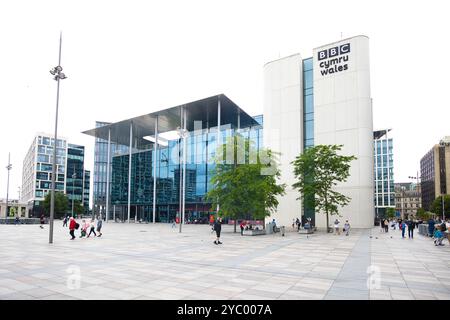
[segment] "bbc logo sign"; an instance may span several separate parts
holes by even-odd
[[[338,56],[342,54],[346,54],[350,52],[350,43],[347,43],[340,46],[333,47],[326,50],[320,51],[318,53],[318,61]]]

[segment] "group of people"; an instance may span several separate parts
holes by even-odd
[[[448,236],[450,225],[450,223],[440,219],[441,218],[435,219],[431,218],[425,222],[423,220],[415,219],[380,219],[380,231],[385,233],[389,233],[389,226],[393,230],[397,229],[402,232],[402,238],[406,238],[405,237],[406,230],[408,230],[408,238],[413,239],[414,231],[420,224],[424,223],[428,223],[428,236],[433,238],[435,246],[441,246],[445,245],[442,242],[444,238]]]
[[[96,224],[94,219],[89,220],[91,221],[82,220],[80,238],[86,237],[89,238],[93,234],[98,237],[102,236],[101,228],[102,230],[102,219],[98,218]],[[75,239],[75,230],[80,229],[80,224],[72,217],[68,216],[64,218],[63,224],[63,228],[68,225],[71,237],[70,241]],[[89,228],[89,233],[86,232]],[[97,236],[96,230],[99,234]]]
[[[336,218],[334,222],[334,234],[336,235],[340,235],[340,220]],[[345,222],[342,230],[345,234],[347,236],[349,235],[350,227],[351,227],[349,222],[347,219],[346,222]]]
[[[389,231],[389,227],[391,227],[393,231],[394,230],[399,229],[402,233],[402,238],[406,238],[405,237],[406,230],[408,230],[408,238],[413,239],[414,233],[414,231],[422,221],[418,220],[408,219],[409,220],[403,219],[381,219],[380,222],[380,232],[388,233]]]

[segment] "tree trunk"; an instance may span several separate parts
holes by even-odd
[[[234,233],[238,232],[236,231],[237,223],[237,219],[234,219]]]
[[[329,220],[328,211],[326,211],[326,233],[330,232],[329,231]]]

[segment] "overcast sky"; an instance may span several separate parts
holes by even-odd
[[[95,126],[96,120],[113,122],[220,93],[225,94],[251,115],[262,114],[263,66],[268,61],[299,52],[304,58],[311,57],[313,48],[339,39],[364,34],[370,37],[371,87],[373,102],[374,129],[391,128],[394,139],[394,172],[396,182],[404,182],[419,169],[420,158],[445,135],[450,135],[449,81],[450,65],[448,60],[450,21],[446,1],[231,1],[44,1],[15,1],[0,2],[0,106],[1,110],[0,137],[0,198],[6,198],[8,152],[11,152],[10,198],[17,198],[22,176],[22,162],[35,134],[39,132],[54,133],[56,85],[48,71],[58,63],[59,31],[63,31],[62,65],[68,78],[61,83],[59,125],[58,134],[77,144],[86,145],[86,168],[93,170],[94,138],[80,133]]]

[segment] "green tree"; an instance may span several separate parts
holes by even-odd
[[[73,205],[74,206],[74,210],[73,211],[75,216],[83,215],[85,213],[85,209],[81,202],[76,200]],[[71,206],[71,202],[70,205]],[[71,211],[71,207],[70,208]]]
[[[54,208],[55,218],[63,216],[66,214],[69,208],[69,200],[67,196],[64,193],[60,192],[55,192],[55,206]],[[49,192],[45,197],[44,201],[43,202],[43,206],[46,212],[48,213],[50,212],[51,192]]]
[[[395,216],[395,209],[391,207],[388,207],[386,210],[386,217],[390,219],[393,219]]]
[[[432,213],[430,212],[425,211],[425,209],[421,208],[420,207],[417,211],[417,218],[422,219],[420,220],[426,221],[430,219],[432,217]]]
[[[307,149],[292,162],[294,166],[294,172],[297,182],[292,186],[299,191],[301,195],[298,199],[302,199],[307,206],[313,207],[318,211],[326,214],[326,218],[327,230],[329,230],[329,215],[338,215],[338,206],[344,207],[352,199],[332,189],[340,182],[345,182],[349,176],[350,162],[358,158],[354,156],[348,156],[338,155],[337,151],[341,151],[342,145],[318,145]]]
[[[443,218],[442,217],[442,196],[440,196],[435,199],[431,205],[430,211],[436,214],[436,216]],[[450,195],[444,195],[444,214],[446,218],[450,217]]]
[[[266,149],[259,153],[248,140],[238,136],[228,138],[226,143],[218,151],[215,171],[211,179],[212,189],[206,194],[206,199],[212,202],[213,208],[219,204],[219,215],[235,219],[234,232],[236,232],[236,221],[250,215],[255,219],[263,219],[267,216],[271,215],[278,205],[277,197],[284,194],[285,185],[281,184],[277,184],[277,180],[280,176],[280,172],[276,164],[277,163],[276,156],[272,151]]]

